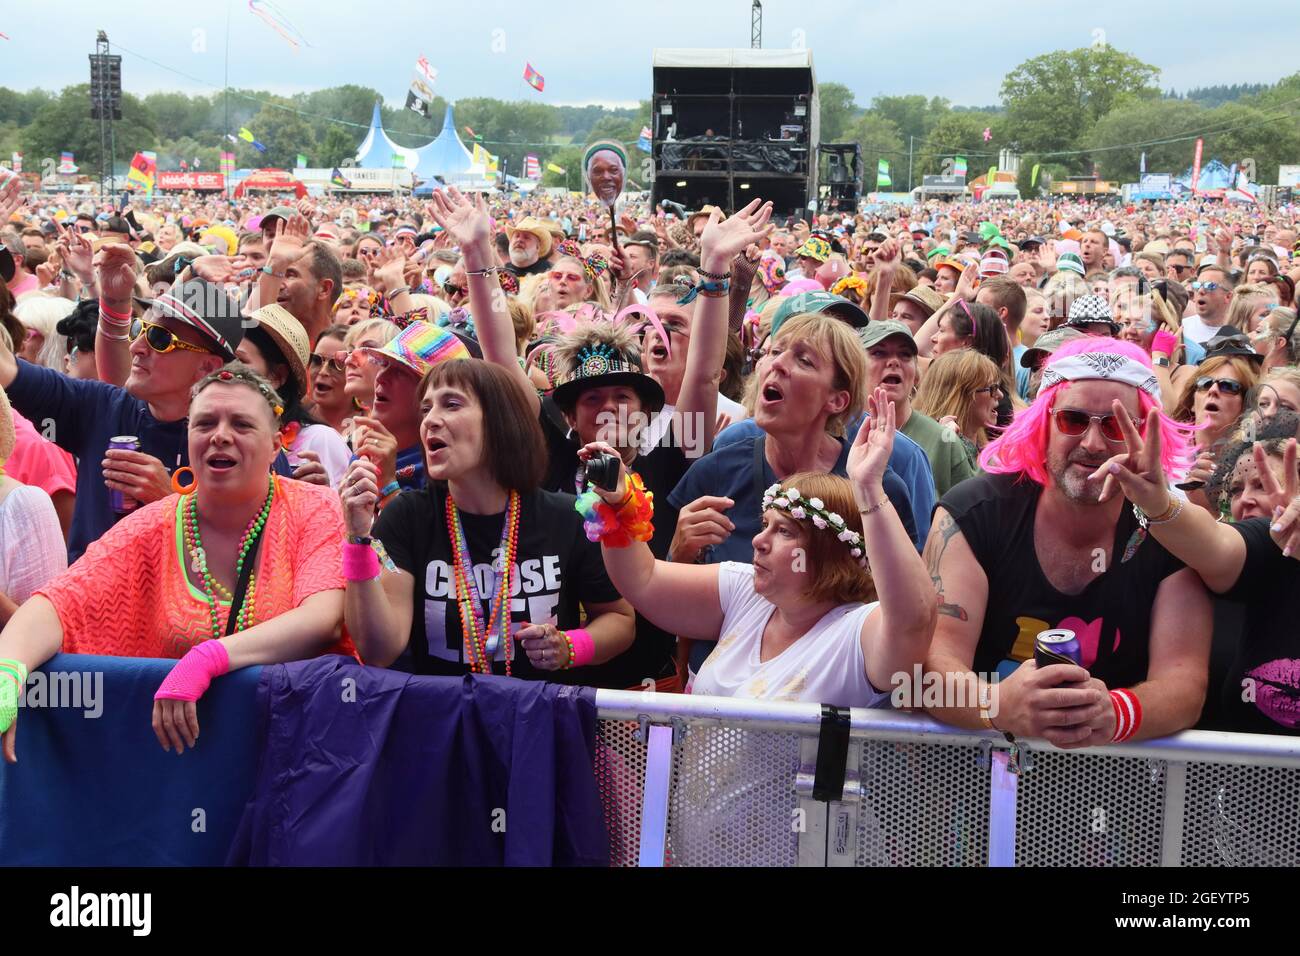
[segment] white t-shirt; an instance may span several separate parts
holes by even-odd
[[[876,609],[879,602],[840,605],[828,612],[806,634],[780,654],[765,662],[760,661],[761,638],[776,607],[754,591],[752,565],[726,561],[719,565],[719,593],[723,616],[721,637],[693,682],[692,694],[771,700],[815,702],[845,707],[875,707],[887,702],[889,695],[872,687],[866,676],[860,637],[863,624]]]
[[[1185,337],[1202,345],[1219,333],[1223,326],[1210,327],[1197,315],[1193,314],[1183,318],[1181,324]]]
[[[0,590],[15,603],[21,605],[37,590],[47,585],[67,568],[67,552],[56,510],[48,494],[40,488],[28,485],[20,485],[12,489],[0,502]]]
[[[302,428],[292,446],[292,452],[289,456],[290,464],[296,466],[301,460],[296,453],[306,450],[316,452],[326,473],[331,487],[337,487],[343,476],[351,459],[351,452],[345,440],[330,426],[323,424],[315,424]]]

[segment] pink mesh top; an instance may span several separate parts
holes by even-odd
[[[126,517],[93,544],[72,567],[38,592],[52,602],[64,629],[63,652],[176,659],[213,634],[208,602],[200,587],[189,581],[181,563],[184,530],[179,519],[182,496],[171,495]],[[257,557],[255,617],[250,626],[287,612],[315,593],[344,587],[341,565],[344,526],[338,497],[331,489],[281,478]],[[329,650],[355,656],[351,641],[346,638]],[[219,617],[224,623],[229,611],[224,603]]]

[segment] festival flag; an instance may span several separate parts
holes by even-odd
[[[652,132],[649,126],[643,126],[637,144],[637,148],[648,153],[652,151],[652,147],[651,143],[652,137]]]
[[[67,151],[62,151],[60,161],[57,172],[63,175],[73,175],[79,170],[74,161],[74,153]]]
[[[992,138],[991,129],[990,127],[986,127],[983,131],[982,137],[985,142],[989,142]]]
[[[342,174],[338,167],[333,167],[330,181],[332,186],[343,188],[350,187],[350,183]]]
[[[1036,164],[1032,167],[1031,176],[1031,187],[1036,186],[1041,164]]]
[[[546,166],[547,170],[560,175],[567,175],[567,170],[552,162],[548,162]]]
[[[251,143],[255,142],[255,136],[250,130],[245,127],[241,127],[238,133],[238,137],[246,142]]]
[[[235,170],[235,153],[222,151],[220,155],[219,170],[223,175],[228,176]]]
[[[1144,150],[1140,156],[1140,174],[1145,174],[1147,170],[1146,169],[1146,154]]]
[[[536,180],[541,178],[541,171],[539,159],[536,154],[527,154],[524,158],[524,178],[530,180]]]
[[[434,97],[433,88],[437,78],[437,70],[431,67],[426,58],[422,56],[417,59],[411,83],[409,87],[405,107],[426,117],[430,116],[430,105]]]
[[[181,171],[188,171],[189,165],[187,161],[182,159],[180,162],[180,167]]]
[[[892,186],[892,180],[890,176],[890,169],[888,160],[881,158],[878,161],[877,184],[877,190]]]
[[[954,175],[964,177],[967,173],[967,160],[965,156],[956,156],[952,167]]]
[[[137,151],[132,160],[127,176],[127,182],[139,185],[145,192],[147,196],[152,196],[156,178],[156,153],[149,151]]]
[[[462,128],[473,140],[481,141],[482,137],[474,132],[472,128],[467,125]]]
[[[538,72],[527,62],[523,77],[525,81],[537,91],[541,93],[544,89],[544,77]]]
[[[306,168],[308,161],[308,157],[304,154],[297,154],[296,159],[296,168]]]
[[[986,188],[990,188],[993,187],[996,181],[996,175],[998,171],[997,165],[990,167],[986,177]]]
[[[1197,192],[1199,181],[1203,149],[1203,139],[1196,139],[1191,185],[1193,195]]]
[[[14,173],[22,173],[22,154],[18,152],[12,152],[12,169]]]

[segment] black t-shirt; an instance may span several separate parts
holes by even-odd
[[[641,478],[647,490],[654,495],[653,536],[649,544],[656,559],[666,560],[677,522],[678,510],[669,504],[669,496],[690,465],[682,442],[673,440],[673,430],[669,429],[661,443],[634,459],[631,467]],[[647,678],[655,679],[673,675],[676,637],[653,624],[638,613],[634,646],[617,658],[599,667],[600,681],[596,686],[616,688],[635,688]],[[550,398],[543,398],[540,418],[549,451],[548,471],[543,485],[546,489],[572,494],[580,477],[577,451],[580,446],[570,435],[561,414]]]
[[[1120,511],[1109,567],[1076,596],[1059,592],[1044,576],[1034,545],[1034,524],[1041,486],[1028,479],[1017,482],[1015,475],[980,474],[953,487],[939,504],[952,515],[988,579],[988,600],[972,669],[984,673],[999,671],[1004,677],[1032,655],[1035,637],[1045,629],[1066,628],[1074,631],[1081,645],[1083,666],[1110,688],[1130,687],[1146,679],[1148,667],[1151,612],[1160,583],[1184,565],[1149,535],[1127,562],[1122,556],[1138,525],[1129,506]]]
[[[1284,556],[1269,535],[1269,519],[1260,517],[1232,524],[1246,544],[1246,559],[1237,582],[1223,597],[1244,607],[1245,621],[1227,677],[1220,689],[1219,730],[1287,735],[1300,735],[1300,626],[1294,600],[1300,589],[1300,562]]]
[[[446,525],[446,487],[434,485],[401,494],[383,510],[371,534],[383,542],[394,563],[415,578],[413,621],[409,645],[393,667],[421,674],[460,675],[469,671],[463,655],[462,630],[454,580],[454,547]],[[606,574],[599,546],[587,541],[572,496],[538,490],[522,496],[517,551],[510,606],[513,631],[525,623],[553,623],[562,630],[581,626],[580,604],[609,603],[620,598]],[[461,512],[460,520],[468,543],[486,626],[497,579],[491,565],[499,546],[505,514],[475,515]],[[596,666],[556,672],[534,670],[520,643],[515,639],[512,672],[515,677],[591,685]],[[504,675],[504,647],[498,648],[493,671]]]
[[[519,278],[535,274],[547,272],[551,268],[552,264],[550,260],[546,259],[540,259],[531,266],[521,268],[516,266],[512,263],[506,263],[502,268]]]

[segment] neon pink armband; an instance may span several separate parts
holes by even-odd
[[[565,631],[573,646],[574,661],[572,666],[583,666],[591,663],[594,657],[594,641],[586,629],[574,629]]]
[[[1152,353],[1159,352],[1171,357],[1177,344],[1177,337],[1172,333],[1166,330],[1161,330],[1154,335],[1152,342],[1151,349]]]
[[[350,582],[367,581],[379,577],[381,570],[378,555],[370,545],[348,542],[343,544],[342,557],[342,571],[346,580]]]
[[[219,640],[209,639],[192,648],[172,669],[155,695],[155,700],[166,699],[196,701],[208,690],[212,678],[226,674],[229,670],[229,659],[227,650]]]

